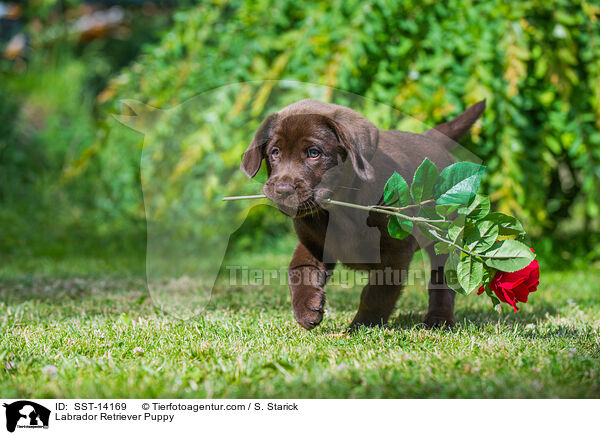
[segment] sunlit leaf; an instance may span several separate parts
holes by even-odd
[[[535,258],[535,254],[524,244],[515,240],[506,240],[502,242],[497,242],[487,251],[483,253],[486,257],[492,257],[490,258],[485,258],[485,263],[489,266],[504,272],[514,272],[522,269],[529,265]]]
[[[469,162],[459,162],[448,167],[443,170],[434,188],[434,197],[438,205],[461,205],[466,204],[476,195],[485,167]]]
[[[458,209],[458,213],[464,214],[470,218],[475,220],[479,220],[484,218],[490,211],[491,207],[489,197],[483,195],[477,194],[467,205]]]
[[[474,256],[466,255],[457,263],[457,272],[458,282],[465,291],[468,294],[480,288],[482,283],[484,266],[482,261]]]
[[[389,206],[402,207],[410,204],[410,194],[408,185],[404,179],[397,173],[395,172],[388,180],[384,188],[384,201]]]
[[[410,235],[412,231],[413,227],[413,221],[404,220],[396,216],[391,216],[388,222],[388,231],[391,236],[398,239],[403,239]]]
[[[413,181],[410,189],[412,197],[415,203],[419,203],[432,197],[434,187],[439,175],[437,168],[429,159],[426,158],[417,169],[414,175]]]
[[[458,279],[457,274],[457,267],[460,260],[459,254],[455,250],[449,255],[444,268],[445,272],[446,284],[453,290],[458,293],[465,295],[467,294],[465,290],[461,286]]]

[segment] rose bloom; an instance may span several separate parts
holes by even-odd
[[[539,284],[539,265],[537,260],[533,260],[530,264],[523,269],[515,272],[506,272],[498,271],[490,284],[490,288],[501,302],[507,303],[514,307],[514,312],[518,311],[517,302],[527,303],[529,293],[536,291]],[[485,292],[483,285],[478,292],[478,296]]]

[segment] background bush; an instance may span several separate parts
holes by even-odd
[[[75,50],[70,62],[57,62],[60,74],[71,91],[54,91],[73,104],[52,99],[53,116],[74,117],[80,131],[45,125],[29,135],[23,134],[31,126],[12,123],[3,139],[2,172],[11,175],[11,187],[3,192],[5,200],[18,189],[28,192],[40,182],[50,210],[56,196],[62,197],[72,225],[87,216],[99,216],[90,231],[104,228],[104,234],[128,228],[143,232],[144,211],[140,192],[139,167],[142,137],[112,119],[112,114],[121,112],[120,99],[135,99],[157,108],[172,108],[199,94],[227,84],[268,79],[291,79],[340,89],[392,107],[429,125],[447,120],[483,97],[489,103],[483,119],[463,144],[489,166],[485,183],[498,209],[521,217],[530,234],[540,239],[535,248],[559,254],[560,261],[575,256],[583,260],[597,259],[600,141],[600,6],[592,2],[559,0],[510,3],[499,1],[359,1],[299,3],[285,0],[237,1],[208,1],[181,7],[164,27],[158,42],[144,45],[134,61],[116,73],[123,63],[106,69],[102,89],[92,91],[84,78],[93,61],[86,56],[89,49]],[[32,82],[51,73],[36,68],[33,56],[26,73],[4,68],[12,86],[1,86],[17,98],[7,98],[2,113],[26,116],[31,95],[48,91],[46,86],[16,86],[32,74]],[[231,102],[256,117],[281,106],[284,96],[272,95],[269,86],[249,87]],[[165,137],[173,133],[183,147],[195,143],[199,133],[193,129],[181,130],[171,117],[153,127]],[[220,143],[221,151],[238,158],[252,133]],[[382,127],[394,128],[406,124],[376,111],[363,113]],[[211,159],[199,159],[187,168],[188,176],[207,169]],[[255,218],[252,225],[256,235],[271,230],[273,222]],[[27,159],[8,153],[26,141]],[[233,158],[219,171],[231,171],[240,161]],[[57,167],[35,168],[51,156]],[[11,199],[13,210],[24,195]],[[35,56],[45,63],[43,47]],[[253,120],[244,131],[252,132],[256,125]]]

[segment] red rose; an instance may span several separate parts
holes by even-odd
[[[537,260],[533,260],[527,267],[515,272],[506,272],[498,271],[490,284],[490,288],[501,302],[507,303],[514,307],[514,312],[518,311],[517,302],[527,302],[529,293],[536,291],[539,281],[539,265]],[[483,285],[478,292],[478,296],[485,292]]]

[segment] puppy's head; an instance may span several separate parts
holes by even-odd
[[[299,217],[317,212],[319,200],[330,196],[335,190],[346,167],[350,166],[353,174],[361,180],[367,182],[373,180],[373,169],[367,160],[376,146],[378,131],[370,122],[352,110],[342,107],[310,100],[303,100],[267,117],[260,127],[253,140],[243,157],[241,168],[249,177],[253,177],[258,171],[264,158],[269,176],[262,190],[268,198],[277,204],[280,210],[289,215]]]

